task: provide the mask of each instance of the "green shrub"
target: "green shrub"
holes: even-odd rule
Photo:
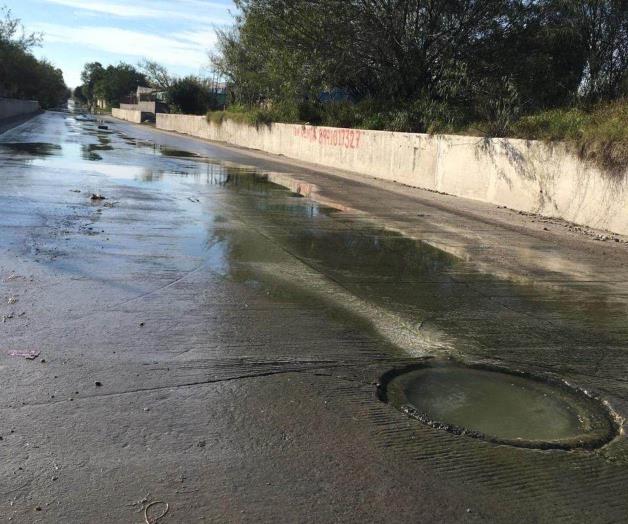
[[[591,113],[588,120],[583,127],[577,143],[580,155],[584,158],[592,160],[610,172],[617,175],[624,175],[628,167],[628,100],[623,100],[600,107]]]
[[[260,108],[247,110],[240,107],[233,106],[227,110],[213,111],[209,111],[206,116],[207,121],[221,126],[225,120],[230,120],[237,123],[259,127],[262,125],[271,125],[276,120],[272,111]]]
[[[225,111],[209,111],[206,116],[207,120],[209,123],[213,123],[217,125],[222,125],[223,122],[225,117]]]
[[[177,113],[203,115],[207,113],[208,109],[215,105],[215,98],[209,90],[207,85],[199,77],[189,76],[174,81],[166,91],[166,100],[172,111]]]
[[[348,128],[356,127],[361,121],[358,109],[354,104],[344,101],[340,101],[338,102],[330,102],[323,104],[319,104],[322,115],[322,120],[325,126]]]
[[[284,106],[281,117],[283,122],[296,122],[305,123],[313,125],[320,125],[324,119],[321,105],[315,102],[307,101],[303,101],[295,106],[293,109]]]
[[[528,116],[522,118],[512,126],[509,134],[523,138],[531,139],[552,140],[577,139],[587,119],[586,113],[579,109],[556,109]]]

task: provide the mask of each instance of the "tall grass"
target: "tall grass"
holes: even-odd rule
[[[582,159],[592,161],[605,170],[614,174],[624,175],[628,167],[628,100],[624,99],[611,103],[596,106],[590,109],[557,109],[521,118],[511,129],[509,136],[548,141],[565,141],[574,149]]]

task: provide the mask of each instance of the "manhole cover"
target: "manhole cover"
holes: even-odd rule
[[[457,364],[432,362],[427,364],[389,373],[383,377],[380,391],[382,399],[389,402],[405,413],[433,427],[497,443],[522,447],[550,449],[596,448],[610,441],[616,433],[617,429],[609,410],[597,400],[561,382],[551,382],[527,375],[484,367],[469,367]]]

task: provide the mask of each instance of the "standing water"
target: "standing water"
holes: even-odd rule
[[[433,363],[396,375],[386,386],[386,397],[397,407],[408,414],[434,427],[491,441],[523,447],[556,448],[568,449],[581,447],[592,448],[608,442],[614,435],[615,429],[611,416],[604,407],[594,399],[561,383],[550,383],[534,377],[481,367],[467,367],[446,363]]]

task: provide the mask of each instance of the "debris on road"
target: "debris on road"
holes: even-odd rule
[[[130,503],[126,504],[127,506],[134,507],[138,506],[141,508],[137,510],[137,512],[141,511],[144,506],[145,503],[147,503],[151,495],[150,493],[147,493],[143,498],[137,501]]]
[[[84,113],[80,115],[75,117],[76,122],[77,121],[92,122],[96,122],[97,120],[96,118],[90,115]]]
[[[99,193],[92,193],[90,197],[90,200],[95,201],[99,201],[104,200],[107,198]]]
[[[71,189],[73,190],[69,190],[70,192],[77,193],[81,193],[81,190],[75,189]]]
[[[7,303],[8,305],[12,305],[16,303],[17,303],[17,298],[12,296],[13,297],[9,297],[8,301],[7,299]]]
[[[14,357],[20,357],[24,358],[28,360],[34,360],[40,355],[40,351],[34,350],[11,350],[7,355]]]
[[[98,129],[107,130],[110,128],[106,125],[98,125]]]
[[[144,509],[144,516],[146,524],[155,524],[164,517],[165,517],[169,510],[169,504],[165,502],[161,501],[153,501],[146,505]],[[164,509],[161,514],[152,518],[149,517],[148,510],[152,507],[160,504],[164,506]]]

